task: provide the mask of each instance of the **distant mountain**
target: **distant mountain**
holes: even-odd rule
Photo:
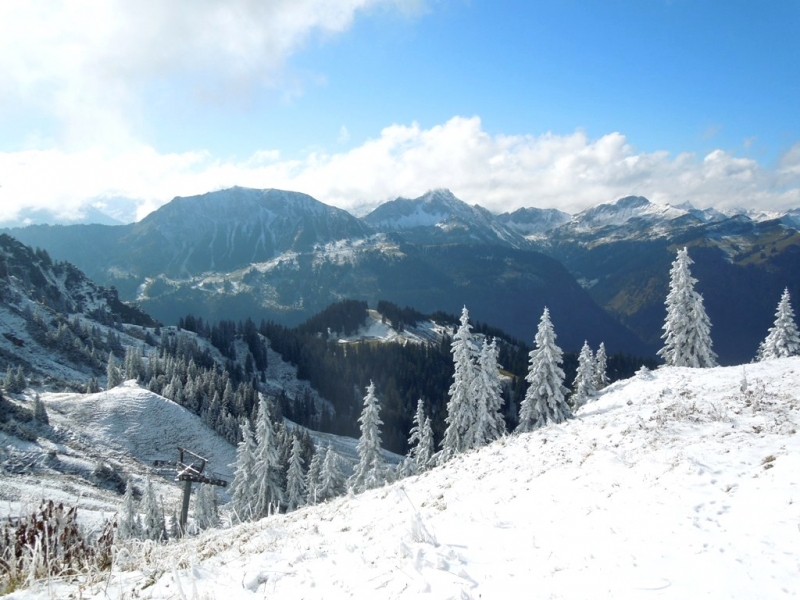
[[[639,335],[643,341],[658,346],[665,314],[664,301],[668,290],[669,270],[678,248],[688,245],[690,257],[698,263],[692,269],[712,322],[712,336],[722,364],[732,364],[751,361],[772,320],[782,288],[788,286],[793,295],[800,297],[800,232],[790,225],[792,218],[756,221],[743,214],[729,216],[713,210],[701,211],[690,206],[673,207],[653,204],[641,197],[628,197],[579,213],[568,223],[550,231],[546,238],[533,240],[538,249],[562,262],[584,286],[596,302]]]
[[[344,238],[359,238],[369,234],[371,229],[345,211],[325,205],[305,194],[275,190],[258,190],[236,187],[193,197],[178,197],[137,223],[118,227],[86,226],[63,227],[33,226],[9,231],[16,237],[30,246],[46,248],[56,256],[79,265],[95,280],[116,285],[130,297],[145,278],[163,275],[170,277],[188,277],[207,272],[226,272],[271,259],[285,252],[310,250],[316,245]]]
[[[471,206],[455,197],[449,190],[441,189],[431,191],[416,199],[399,198],[381,205],[361,219],[377,231],[399,233],[405,241],[420,244],[454,243],[465,244],[482,244],[499,245],[516,248],[524,248],[529,246],[523,236],[497,219],[492,213],[479,206]]]
[[[534,236],[545,234],[551,230],[570,221],[572,217],[567,213],[554,209],[521,208],[511,213],[504,213],[497,216],[497,220],[518,233],[524,236]]]
[[[76,264],[102,285],[115,286],[123,300],[135,300],[157,318],[171,324],[187,312],[210,318],[268,318],[293,326],[344,297],[374,301],[382,299],[428,312],[443,310],[457,313],[466,303],[474,317],[528,340],[545,302],[558,321],[559,306],[570,307],[562,327],[566,348],[582,344],[583,336],[633,354],[653,352],[659,345],[670,264],[677,248],[689,245],[712,324],[720,360],[726,364],[750,359],[770,324],[781,289],[787,286],[799,298],[800,209],[779,215],[698,209],[688,203],[677,206],[654,203],[641,196],[630,196],[595,206],[572,216],[555,210],[523,209],[501,215],[464,203],[447,190],[434,190],[416,199],[400,198],[383,204],[361,219],[296,192],[234,188],[188,198],[176,198],[137,224],[113,227],[100,225],[34,226],[11,230],[21,241]],[[562,264],[567,270],[542,269],[542,254]],[[568,286],[564,274],[581,286]],[[604,317],[617,321],[616,330]]]

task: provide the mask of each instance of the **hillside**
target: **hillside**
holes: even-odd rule
[[[177,460],[177,446],[183,446],[209,459],[209,467],[228,481],[233,475],[229,465],[235,461],[235,447],[204,424],[203,420],[175,403],[137,386],[131,381],[119,387],[93,394],[46,393],[41,396],[48,412],[49,426],[30,423],[16,426],[17,435],[0,429],[0,471],[3,475],[0,491],[3,500],[0,516],[17,516],[33,509],[40,499],[51,499],[80,507],[82,521],[95,525],[119,511],[126,481],[129,477],[140,490],[153,468],[153,459]],[[181,490],[173,471],[152,479],[170,515],[179,504]],[[32,393],[11,401],[19,407],[31,407]]]
[[[52,581],[10,594],[14,600],[75,596],[86,598],[127,597],[154,598],[417,598],[518,598],[520,591],[542,598],[773,598],[792,597],[800,587],[796,553],[800,516],[796,499],[800,488],[800,358],[705,370],[665,368],[613,384],[568,423],[505,438],[488,447],[461,456],[442,467],[383,488],[165,546],[148,549],[91,582]]]

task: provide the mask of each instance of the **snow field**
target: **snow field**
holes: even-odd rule
[[[704,369],[666,368],[611,385],[567,423],[504,438],[486,448],[461,454],[442,467],[386,487],[307,508],[165,546],[154,546],[80,591],[83,598],[441,598],[742,598],[795,598],[800,590],[800,413],[800,358],[747,365],[747,386],[742,384],[742,367]],[[78,588],[61,582],[11,594],[14,599],[65,597]]]

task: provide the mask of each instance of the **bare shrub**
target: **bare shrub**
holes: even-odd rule
[[[31,584],[34,580],[54,576],[72,576],[107,569],[111,567],[115,523],[108,521],[96,540],[90,539],[80,530],[77,521],[77,507],[65,509],[62,503],[56,504],[51,500],[42,503],[37,511],[27,516],[14,519],[8,518],[0,531],[0,594]]]

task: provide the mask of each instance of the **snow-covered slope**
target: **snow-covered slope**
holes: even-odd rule
[[[685,215],[689,211],[666,205],[653,204],[647,198],[636,196],[628,196],[609,203],[604,203],[583,211],[574,217],[573,222],[581,227],[595,227],[609,225],[620,225],[634,218],[641,218],[649,220],[660,219],[670,219]]]
[[[440,343],[445,335],[453,335],[452,327],[443,326],[428,320],[406,326],[400,331],[394,328],[390,322],[381,315],[377,310],[368,310],[366,323],[359,330],[348,336],[340,336],[339,343],[346,343],[362,341],[375,341],[387,343]]]
[[[121,455],[127,455],[147,465],[151,465],[155,459],[176,460],[178,446],[191,450],[209,460],[209,466],[223,478],[230,479],[233,475],[229,465],[235,461],[235,451],[233,446],[206,426],[201,419],[176,403],[140,387],[132,380],[110,390],[88,395],[52,395],[47,398],[47,406],[58,413],[69,415],[74,431],[95,447],[105,446]]]
[[[9,595],[15,599],[63,597],[214,598],[520,598],[795,598],[800,585],[797,550],[800,533],[800,358],[745,366],[700,370],[665,368],[613,384],[568,423],[509,438],[459,457],[444,466],[380,489],[167,546],[148,548],[146,556],[88,585],[55,581]]]
[[[39,501],[52,499],[78,505],[80,519],[93,523],[101,522],[103,515],[109,517],[120,508],[125,479],[131,477],[138,487],[152,473],[157,490],[170,514],[178,505],[182,493],[172,471],[157,475],[152,462],[157,459],[175,461],[178,457],[177,446],[184,447],[208,459],[208,467],[226,481],[232,478],[231,464],[235,459],[235,448],[203,423],[200,418],[173,402],[139,387],[132,381],[119,387],[93,394],[45,393],[41,395],[50,419],[50,426],[29,425],[28,430],[35,434],[36,440],[27,442],[0,431],[0,477],[1,516],[16,516],[37,505]],[[24,406],[32,402],[29,395],[16,401]]]
[[[431,243],[435,240],[463,243],[496,244],[518,248],[527,246],[521,235],[498,220],[492,213],[477,205],[471,206],[456,197],[449,189],[437,189],[428,192],[416,199],[399,198],[381,205],[361,220],[379,231],[390,232],[404,232],[404,237],[415,242]]]

